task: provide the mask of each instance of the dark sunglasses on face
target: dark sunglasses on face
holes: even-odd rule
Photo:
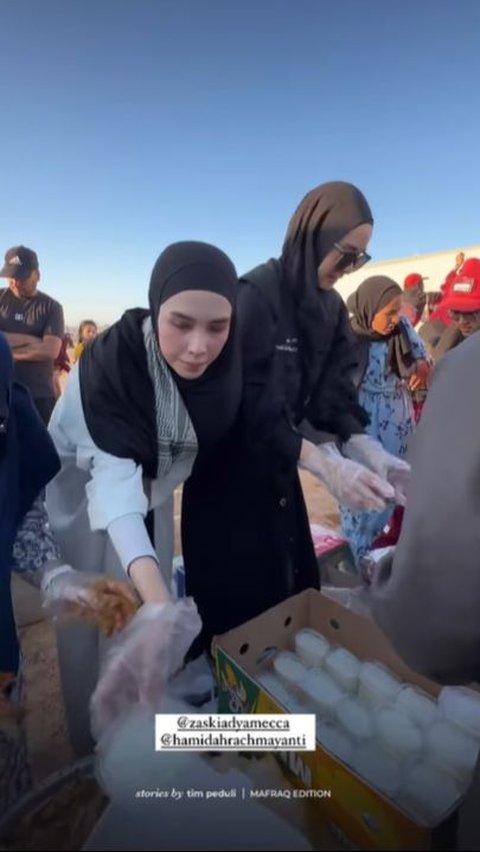
[[[473,311],[467,312],[468,311],[463,311],[450,310],[449,313],[451,319],[458,321],[462,319],[466,320],[477,321],[480,317],[480,310]]]
[[[336,264],[336,270],[344,272],[352,272],[359,269],[371,260],[371,256],[363,250],[345,249],[337,243],[334,243],[334,247],[341,255]]]

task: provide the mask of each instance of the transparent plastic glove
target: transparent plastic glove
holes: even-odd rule
[[[317,447],[303,440],[300,461],[300,465],[322,480],[330,492],[340,504],[355,511],[383,511],[388,502],[394,502],[394,489],[386,480],[381,478],[366,467],[342,456],[334,444],[330,443],[323,444]]]
[[[168,680],[183,664],[184,658],[194,639],[201,630],[202,623],[193,599],[185,598],[178,601],[161,604],[145,603],[122,634],[114,640],[104,662],[98,683],[91,701],[91,719],[93,736],[99,740],[113,723],[138,704],[154,713],[159,711]]]
[[[138,600],[134,591],[128,583],[120,582],[98,574],[88,574],[74,570],[68,564],[45,569],[41,584],[45,606],[54,617],[67,618],[78,618],[94,624],[107,636],[125,627],[133,617],[138,607]]]
[[[409,484],[411,468],[409,464],[386,451],[378,441],[366,434],[353,436],[344,444],[342,449],[348,458],[366,466],[391,484],[394,489],[395,504],[402,506],[406,506],[406,490]]]

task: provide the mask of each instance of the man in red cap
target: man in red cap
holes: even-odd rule
[[[444,307],[448,310],[453,323],[463,337],[467,337],[480,330],[480,259],[471,258],[464,262],[460,272],[452,281],[450,291],[444,303]]]
[[[461,272],[450,280],[448,294],[441,303],[442,309],[452,323],[447,326],[432,317],[419,332],[427,343],[431,355],[436,363],[447,351],[452,349],[468,337],[480,330],[480,259],[470,258],[461,266]]]
[[[404,281],[404,287],[402,313],[411,323],[415,327],[422,317],[426,302],[426,295],[424,289],[424,279],[419,273],[412,273],[407,275]]]

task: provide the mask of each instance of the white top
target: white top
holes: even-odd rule
[[[66,529],[68,523],[75,515],[73,492],[78,491],[80,499],[86,497],[88,520],[92,531],[107,531],[124,569],[127,570],[133,560],[142,556],[157,558],[145,526],[144,519],[148,510],[158,507],[170,498],[178,484],[189,475],[190,470],[173,465],[169,473],[160,480],[144,481],[142,467],[131,459],[119,458],[99,449],[89,433],[82,408],[78,364],[72,370],[62,395],[56,405],[49,425],[49,429],[62,463],[62,470],[47,489],[47,504],[53,528]]]

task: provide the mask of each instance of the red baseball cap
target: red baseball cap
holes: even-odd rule
[[[480,259],[474,258],[470,258],[463,264],[460,274],[456,275],[451,281],[448,295],[442,304],[443,307],[449,310],[465,312],[474,312],[480,310]]]
[[[407,275],[404,281],[404,289],[408,289],[423,286],[423,282],[428,279],[424,277],[417,273],[414,273]]]

